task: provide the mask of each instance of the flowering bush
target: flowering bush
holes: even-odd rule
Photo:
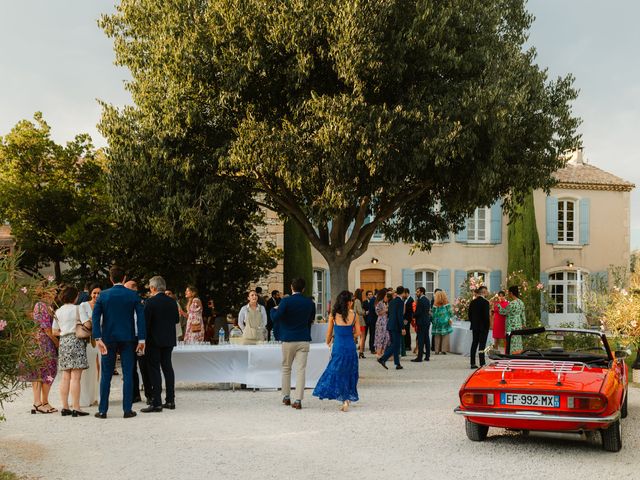
[[[22,274],[17,268],[18,260],[14,255],[6,255],[0,254],[0,409],[4,401],[9,400],[15,395],[21,386],[20,375],[26,370],[30,370],[38,367],[38,360],[34,353],[37,347],[35,337],[38,331],[38,327],[33,320],[32,315],[33,307],[37,300],[36,292],[54,289],[54,285],[46,280],[38,281]],[[0,421],[4,417],[0,413]]]
[[[481,275],[480,277],[474,276],[466,279],[461,285],[460,296],[455,299],[453,306],[454,313],[460,320],[468,320],[468,311],[470,303],[473,299],[473,292],[482,286],[485,286],[484,279]]]
[[[621,287],[618,285],[614,285],[608,296],[608,303],[604,306],[600,323],[603,331],[605,330],[614,336],[620,337],[629,347],[632,344],[640,347],[640,269],[636,267],[628,279],[628,288]]]

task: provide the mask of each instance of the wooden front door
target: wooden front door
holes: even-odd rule
[[[381,269],[368,269],[360,271],[360,288],[365,291],[369,290],[373,291],[385,288],[385,271]]]

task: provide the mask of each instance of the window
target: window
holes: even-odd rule
[[[467,219],[467,242],[472,243],[485,243],[489,241],[490,211],[486,206],[475,210],[474,214]]]
[[[553,302],[549,307],[549,313],[556,314],[579,314],[581,311],[581,298],[582,284],[586,277],[580,270],[576,271],[563,271],[554,273],[549,275],[549,284],[550,292]]]
[[[313,271],[313,294],[314,300],[316,304],[316,315],[324,315],[325,305],[325,290],[326,292],[325,283],[325,270],[315,269]]]
[[[476,278],[480,279],[484,285],[487,285],[488,280],[488,276],[486,272],[480,271],[470,271],[468,272],[467,273],[467,278],[470,279],[475,277]]]
[[[415,288],[423,287],[426,291],[425,295],[430,299],[432,299],[434,294],[435,286],[435,273],[431,271],[415,271]]]
[[[574,201],[570,200],[558,200],[558,243],[575,243],[577,239],[576,236],[576,224],[575,220],[576,216],[576,205]]]

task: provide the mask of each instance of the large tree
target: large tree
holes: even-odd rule
[[[114,37],[117,62],[129,68],[133,77],[129,85],[134,100],[155,137],[174,146],[170,156],[189,169],[194,162],[209,162],[211,169],[240,182],[247,181],[264,204],[297,223],[330,266],[332,293],[347,287],[347,272],[352,261],[364,253],[374,232],[381,229],[390,240],[411,242],[422,248],[458,229],[473,208],[503,197],[507,211],[532,189],[548,189],[553,183],[552,173],[564,164],[558,154],[576,145],[578,120],[572,117],[570,103],[576,96],[571,76],[552,81],[535,62],[535,51],[524,46],[532,19],[523,0],[488,0],[480,3],[466,0],[379,0],[375,1],[301,0],[266,2],[259,0],[196,0],[176,2],[153,0],[123,0],[113,15],[103,17],[102,24],[109,36]]]

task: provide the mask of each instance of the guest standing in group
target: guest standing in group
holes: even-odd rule
[[[198,292],[196,288],[192,286],[188,286],[185,291],[185,296],[188,300],[186,308],[187,321],[185,329],[184,340],[185,343],[195,343],[204,341],[204,334],[203,311],[202,303],[198,297]]]
[[[120,353],[123,375],[123,404],[124,418],[130,418],[137,415],[132,409],[133,397],[133,375],[134,356],[137,352],[144,353],[146,330],[143,305],[137,293],[124,287],[123,282],[127,279],[124,270],[116,265],[110,268],[110,277],[113,287],[102,292],[95,304],[92,315],[93,325],[93,335],[101,355],[101,371],[99,411],[94,415],[98,418],[106,419],[108,410],[111,380],[116,360],[116,353]],[[133,325],[137,325],[137,345],[136,342],[136,329]]]
[[[272,317],[274,324],[274,331],[278,340],[282,342],[282,388],[284,405],[290,405],[296,409],[301,409],[306,381],[306,367],[311,339],[311,326],[314,320],[316,308],[314,302],[309,298],[303,295],[306,285],[304,279],[298,278],[293,280],[291,285],[292,295],[282,299],[279,305],[272,310]],[[291,384],[291,367],[295,361],[297,371],[296,386],[296,400],[292,403],[290,398]]]
[[[509,304],[506,298],[505,292],[501,290],[498,292],[497,297],[492,307],[493,321],[493,337],[496,347],[499,351],[504,352],[506,333],[506,316],[500,313],[500,308],[505,309]]]
[[[140,389],[140,377],[137,373],[139,368],[142,379],[143,391],[144,391],[147,405],[151,404],[151,381],[146,364],[146,359],[145,355],[138,352],[133,358],[133,388],[134,394],[133,399],[133,403],[141,402]],[[125,288],[133,291],[138,294],[138,283],[134,280],[129,280],[124,283]],[[134,312],[134,328],[137,324],[136,319],[136,315]],[[136,344],[137,342],[137,327],[136,329]],[[140,301],[144,304],[144,301],[140,297]]]
[[[377,359],[381,357],[384,351],[391,343],[391,339],[388,329],[387,331],[388,313],[388,293],[386,289],[382,289],[378,293],[375,299],[375,305],[374,310],[377,316],[374,345],[376,350]]]
[[[366,321],[369,338],[369,349],[371,354],[375,354],[375,345],[376,325],[378,316],[375,310],[375,306],[376,302],[375,297],[372,291],[367,291],[366,294],[365,307],[365,311]]]
[[[402,295],[403,305],[403,319],[405,333],[403,337],[403,342],[401,346],[401,356],[406,356],[406,350],[411,351],[411,334],[410,330],[414,315],[414,301],[410,294],[409,288],[405,288],[405,290]]]
[[[429,330],[431,321],[430,316],[430,303],[426,295],[426,291],[424,287],[418,287],[416,294],[417,299],[416,304],[415,318],[416,328],[417,358],[410,360],[413,362],[422,362],[424,357],[425,362],[430,360]]]
[[[449,336],[453,331],[452,325],[453,321],[453,310],[444,291],[440,290],[434,294],[434,305],[432,309],[432,329],[435,339],[435,354],[445,354],[449,349]]]
[[[396,370],[403,369],[400,363],[400,354],[402,343],[402,337],[407,332],[404,328],[404,303],[401,296],[404,292],[404,286],[398,286],[393,295],[393,299],[389,302],[388,309],[388,316],[387,329],[391,336],[391,345],[387,347],[385,351],[378,361],[385,369],[389,369],[386,365],[386,361],[393,355]]]
[[[88,282],[84,284],[84,290],[79,293],[78,298],[76,302],[77,305],[87,302],[91,300],[91,295],[90,295],[92,283]]]
[[[80,310],[76,303],[78,296],[78,290],[74,287],[66,287],[62,292],[60,298],[62,306],[56,310],[53,323],[53,334],[60,336],[59,357],[58,369],[63,372],[60,387],[60,391],[62,407],[61,413],[63,417],[70,415],[74,417],[89,415],[80,409],[81,376],[83,371],[89,368],[86,350],[87,341],[76,336],[76,325],[80,323]],[[72,400],[71,405],[72,409],[69,409],[69,393]],[[88,322],[84,326],[91,328]]]
[[[175,293],[170,290],[165,290],[165,295],[175,301],[177,309],[180,313],[181,308],[176,296]],[[183,336],[183,332],[182,327],[180,321],[175,325],[176,335],[176,341],[181,341]],[[215,311],[213,303],[213,300],[211,300],[211,307],[210,307],[212,311],[211,315],[213,316],[215,315]]]
[[[363,307],[363,293],[364,293],[362,289],[357,289],[353,297],[353,310],[356,316],[357,328],[359,332],[359,344],[358,348],[359,354],[359,358],[365,359],[364,353],[364,349],[366,333],[367,327],[366,326],[365,311]]]
[[[435,334],[433,333],[433,329],[434,328],[431,328],[431,352],[435,352]],[[431,302],[431,306],[432,310],[435,302],[435,295],[439,292],[443,290],[439,288],[436,288],[432,297]],[[432,326],[433,327],[433,320],[432,312],[430,312]]]
[[[266,334],[267,315],[265,307],[259,304],[259,298],[256,290],[250,290],[248,296],[248,303],[241,308],[238,317],[238,326],[243,332],[242,339],[242,343],[246,345],[254,345],[259,342],[265,340]]]
[[[485,366],[485,356],[484,352],[490,327],[490,302],[486,299],[487,289],[484,285],[474,291],[474,298],[470,303],[468,311],[468,315],[472,332],[472,341],[470,353],[470,365],[471,369],[479,368],[475,361],[477,348],[479,348],[479,361],[480,367]]]
[[[337,297],[330,316],[326,339],[326,343],[331,349],[331,355],[329,363],[316,385],[312,394],[320,399],[338,400],[342,402],[341,411],[346,412],[352,402],[358,401],[357,385],[358,381],[358,360],[354,340],[354,335],[362,337],[362,331],[357,323],[357,315],[352,308],[354,301],[351,292],[343,291]]]
[[[163,408],[175,410],[175,378],[172,363],[172,352],[176,344],[175,329],[180,320],[178,309],[175,301],[165,294],[166,288],[166,281],[161,276],[154,276],[149,281],[150,296],[145,303],[144,310],[146,329],[146,339],[145,356],[151,382],[152,404],[140,411],[144,413],[161,412]],[[165,380],[165,404],[162,403],[162,375]]]
[[[519,330],[523,328],[526,323],[524,302],[520,298],[519,287],[516,285],[508,288],[510,303],[505,307],[499,307],[499,313],[506,316],[506,333],[508,334],[515,330]],[[510,346],[509,353],[521,351],[523,347],[522,342],[522,338],[520,335],[510,336]]]
[[[81,393],[80,402],[82,406],[93,406],[97,404],[99,388],[99,352],[95,344],[95,340],[91,339],[87,344],[87,353],[88,367],[87,371],[83,373],[81,380]],[[79,305],[81,322],[89,324],[92,320],[92,312],[101,291],[101,287],[97,284],[92,284],[87,287],[89,294],[89,300],[84,302]]]
[[[271,340],[273,324],[271,317],[271,312],[273,308],[279,305],[281,298],[279,290],[273,290],[269,299],[266,304],[267,322],[267,340]]]
[[[55,294],[54,290],[42,290],[37,292],[40,300],[35,304],[33,312],[33,320],[39,326],[35,339],[37,343],[37,347],[34,352],[35,358],[39,368],[26,374],[22,379],[25,382],[31,382],[33,397],[33,406],[31,413],[40,413],[47,414],[59,411],[49,404],[49,393],[57,373],[58,353],[58,338],[53,334],[52,327],[53,322],[51,306],[53,303]]]

